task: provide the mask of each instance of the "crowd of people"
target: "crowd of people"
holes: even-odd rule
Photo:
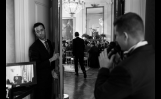
[[[98,59],[100,53],[106,48],[108,48],[108,46],[110,42],[106,40],[96,40],[84,39],[84,42],[85,48],[84,52],[88,54],[84,56],[87,56],[88,58],[88,66],[92,68],[99,68],[99,64]],[[67,63],[66,62],[66,53],[67,51],[71,51],[72,52],[73,45],[72,44],[72,40],[64,40],[62,41],[63,51],[63,64]]]

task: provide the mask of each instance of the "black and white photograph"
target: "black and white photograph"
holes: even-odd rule
[[[155,42],[155,0],[6,0],[6,98],[9,99],[155,99],[155,73],[156,75],[155,66],[155,53],[156,49]]]

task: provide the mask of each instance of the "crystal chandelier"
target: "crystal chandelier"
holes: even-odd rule
[[[84,1],[82,0],[64,0],[63,3],[63,7],[65,11],[71,15],[72,18],[74,15],[74,14],[78,13],[83,9],[84,5]]]

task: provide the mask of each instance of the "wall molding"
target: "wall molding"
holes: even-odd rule
[[[14,0],[15,10],[14,8],[15,14],[15,50],[16,62],[22,62],[29,61],[28,54],[29,35],[28,24],[28,0]]]
[[[29,46],[29,25],[28,21],[29,23],[28,8],[28,0],[14,0],[14,4],[15,18],[15,57],[16,57],[15,61],[18,62],[28,62],[29,60],[28,50]],[[25,99],[30,99],[30,95],[29,95],[24,98]]]

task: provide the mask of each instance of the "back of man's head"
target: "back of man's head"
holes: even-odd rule
[[[77,32],[75,32],[75,37],[78,37],[79,35],[79,33]]]
[[[128,13],[127,13],[121,16],[117,19],[116,20],[114,23],[114,27],[115,26],[117,27],[116,31],[120,32],[118,33],[123,33],[125,32],[132,36],[133,37],[143,36],[144,38],[144,26],[143,21],[141,17],[135,13],[130,12]]]

